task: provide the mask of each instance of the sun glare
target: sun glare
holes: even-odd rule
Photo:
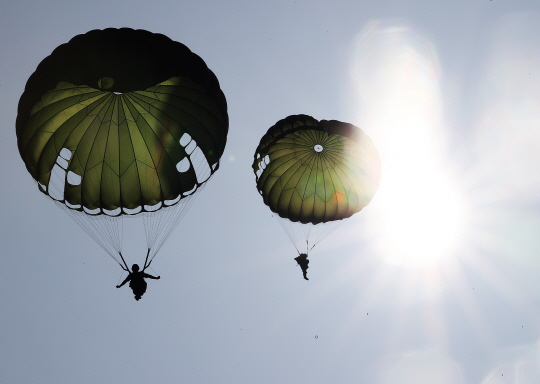
[[[350,239],[353,256],[329,281],[336,285],[345,280],[358,285],[358,301],[342,326],[343,343],[361,331],[379,308],[394,314],[386,335],[387,355],[380,359],[381,382],[395,382],[401,378],[417,383],[462,382],[459,365],[470,368],[475,362],[453,360],[454,343],[457,333],[483,349],[497,365],[481,383],[491,383],[501,378],[529,377],[534,382],[540,371],[533,369],[539,345],[530,344],[524,333],[528,326],[534,331],[538,300],[539,240],[538,198],[540,191],[540,129],[540,74],[533,70],[540,64],[540,52],[536,39],[538,27],[537,18],[521,14],[503,18],[498,26],[478,79],[445,77],[442,87],[437,53],[427,35],[401,21],[374,21],[363,29],[355,42],[351,71],[354,95],[348,95],[355,122],[373,139],[382,160],[382,179],[376,195],[343,238]],[[516,325],[516,345],[502,349],[496,346],[508,345],[508,334],[501,330],[501,318]],[[404,351],[404,341],[415,333],[414,346]],[[444,109],[458,111],[447,119]],[[456,318],[469,325],[456,327]]]
[[[388,262],[408,265],[415,267],[442,261],[452,254],[459,241],[464,222],[464,203],[457,186],[446,173],[444,168],[421,163],[413,166],[409,172],[404,173],[398,168],[385,170],[385,182],[381,184],[377,206],[370,216],[370,220],[378,230],[379,234],[377,241],[379,249]]]
[[[375,21],[365,29],[358,39],[353,75],[358,87],[361,107],[359,118],[379,149],[382,161],[382,178],[379,190],[370,208],[366,213],[369,227],[374,236],[377,250],[387,262],[414,267],[423,266],[444,261],[451,255],[459,243],[465,218],[465,205],[458,181],[452,174],[452,165],[448,162],[446,154],[446,140],[439,85],[439,66],[436,53],[429,41],[407,27],[385,26]]]

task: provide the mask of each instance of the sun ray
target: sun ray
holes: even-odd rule
[[[522,295],[533,286],[540,287],[535,271],[539,272],[540,224],[538,217],[538,194],[540,190],[540,155],[537,149],[540,145],[540,100],[539,75],[528,74],[527,68],[540,66],[540,50],[530,48],[532,42],[514,34],[520,22],[506,19],[494,37],[493,52],[486,57],[486,78],[478,82],[480,92],[469,97],[481,97],[476,119],[464,116],[463,121],[474,122],[470,130],[453,130],[465,134],[458,140],[450,134],[451,125],[444,115],[441,71],[433,44],[422,33],[399,22],[371,22],[360,34],[354,48],[351,77],[359,94],[350,98],[360,126],[371,136],[380,153],[383,167],[379,191],[369,206],[348,226],[343,226],[339,239],[350,238],[348,248],[355,242],[359,250],[347,264],[345,278],[363,282],[348,319],[344,319],[339,343],[346,344],[348,335],[360,332],[360,325],[365,323],[367,308],[377,310],[371,302],[384,300],[387,310],[399,315],[388,330],[386,348],[389,354],[402,353],[408,333],[415,332],[419,343],[449,358],[456,320],[468,324],[468,331],[479,350],[490,351],[500,343],[498,311],[486,306],[487,292],[514,312],[504,319],[540,319],[540,313],[532,303],[540,298]],[[370,259],[372,278],[361,280],[366,263],[354,259],[365,259],[368,254]],[[507,72],[513,79],[503,79]],[[446,313],[452,307],[457,313]]]
[[[462,234],[467,209],[464,196],[456,176],[454,165],[447,162],[448,157],[439,81],[439,66],[436,52],[431,43],[419,33],[405,27],[372,22],[360,36],[356,48],[359,55],[355,60],[354,75],[359,88],[361,105],[359,118],[370,132],[383,160],[383,176],[378,193],[366,215],[369,225],[377,235],[376,244],[377,251],[390,263],[419,267],[435,262],[441,262],[451,255]]]

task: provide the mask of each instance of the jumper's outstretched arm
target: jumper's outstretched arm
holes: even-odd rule
[[[155,277],[155,276],[150,275],[146,273],[144,273],[144,277],[146,278],[155,279],[160,279],[160,276]]]
[[[131,275],[128,275],[124,281],[119,285],[115,286],[118,288],[122,287],[124,285],[131,279]]]

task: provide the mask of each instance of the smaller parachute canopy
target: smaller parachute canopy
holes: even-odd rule
[[[292,115],[278,122],[268,130],[261,140],[256,150],[252,167],[256,176],[257,188],[267,206],[281,217],[295,222],[316,224],[345,219],[360,211],[371,201],[378,187],[381,173],[381,163],[378,152],[371,139],[359,128],[354,125],[334,120],[318,120],[306,115]]]

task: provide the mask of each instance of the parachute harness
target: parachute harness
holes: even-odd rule
[[[329,235],[343,223],[343,220],[340,220],[323,223],[315,224],[310,223],[304,224],[297,222],[292,222],[286,218],[282,218],[278,215],[274,214],[278,222],[284,230],[295,247],[299,254],[304,253],[308,254],[316,245]]]

